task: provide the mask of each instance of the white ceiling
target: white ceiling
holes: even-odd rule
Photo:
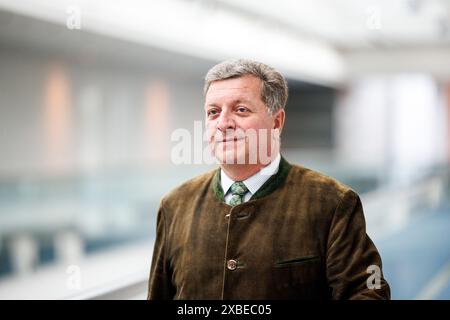
[[[444,0],[287,0],[221,0],[217,3],[253,16],[253,19],[267,19],[271,23],[280,25],[284,28],[289,28],[300,34],[322,39],[336,47],[348,50],[378,47],[398,48],[407,47],[450,45],[450,0]]]
[[[359,52],[380,52],[386,58],[385,50],[402,50],[407,53],[412,48],[439,50],[444,61],[433,61],[433,68],[450,61],[445,58],[450,46],[450,0],[236,0],[117,0],[113,1],[99,0],[0,0],[1,9],[66,26],[70,8],[74,6],[80,9],[82,30],[211,60],[222,60],[227,58],[246,57],[263,61],[276,67],[290,77],[325,84],[335,84],[344,81],[352,67],[347,58]],[[362,64],[371,61],[363,57],[358,57]]]

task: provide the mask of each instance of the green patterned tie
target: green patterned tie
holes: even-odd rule
[[[231,185],[230,189],[231,189],[232,196],[229,202],[229,206],[234,206],[240,204],[244,202],[244,195],[249,191],[243,182],[239,181],[240,182],[235,182]]]

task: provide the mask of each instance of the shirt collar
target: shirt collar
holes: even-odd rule
[[[280,161],[281,157],[279,152],[275,159],[268,165],[262,169],[252,176],[243,181],[243,182],[251,193],[251,194],[255,194],[258,189],[273,175],[277,173],[279,166]],[[221,178],[221,185],[225,196],[229,190],[231,186],[235,181],[228,177],[224,171],[225,170],[220,170]]]

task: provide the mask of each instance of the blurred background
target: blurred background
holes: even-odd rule
[[[203,77],[210,67],[227,58],[250,58],[277,67],[287,78],[290,90],[282,152],[288,160],[334,177],[349,185],[361,195],[366,215],[367,231],[382,255],[384,274],[391,286],[393,299],[450,299],[450,159],[450,1],[444,0],[277,0],[184,0],[122,1],[0,0],[0,299],[140,299],[145,297],[155,233],[156,214],[161,196],[183,181],[216,166],[203,164],[174,164],[171,155],[175,143],[170,135],[181,127],[194,136],[195,121],[203,121]]]

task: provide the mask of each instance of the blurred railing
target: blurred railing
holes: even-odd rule
[[[437,207],[445,201],[449,186],[449,173],[446,171],[421,180],[411,184],[399,187],[387,187],[368,192],[361,195],[361,199],[364,209],[368,234],[374,239],[378,239],[384,237],[397,231],[403,227],[415,216],[434,212]]]
[[[133,242],[85,256],[70,265],[67,260],[56,265],[47,266],[29,274],[17,275],[7,279],[0,279],[0,299],[7,299],[145,299],[153,246],[152,240],[148,239],[144,241]],[[406,225],[416,215],[430,212],[448,198],[449,174],[441,171],[413,184],[400,187],[387,187],[361,194],[362,203],[364,207],[368,233],[375,241],[397,231]],[[77,267],[81,273],[81,286],[77,288],[70,287],[70,280],[73,275],[67,267],[71,265]]]
[[[380,238],[399,229],[407,223],[408,219],[411,219],[415,212],[435,208],[445,199],[449,184],[449,175],[446,173],[430,177],[422,181],[411,186],[407,186],[396,188],[386,188],[366,193],[361,196],[365,212],[369,234],[374,238]],[[146,297],[148,274],[144,276],[138,276],[127,281],[119,281],[115,287],[105,287],[97,292],[93,292],[77,296],[76,298],[97,299],[143,299]]]
[[[141,300],[146,298],[148,283],[148,274],[136,273],[136,274],[120,279],[113,284],[93,289],[73,296],[67,297],[67,299],[78,300]]]
[[[146,284],[149,274],[153,246],[153,242],[149,240],[135,242],[131,244],[124,244],[92,254],[70,262],[63,261],[40,268],[34,272],[25,274],[17,274],[0,280],[0,299],[43,299],[47,300],[60,299],[141,299],[145,298]]]

